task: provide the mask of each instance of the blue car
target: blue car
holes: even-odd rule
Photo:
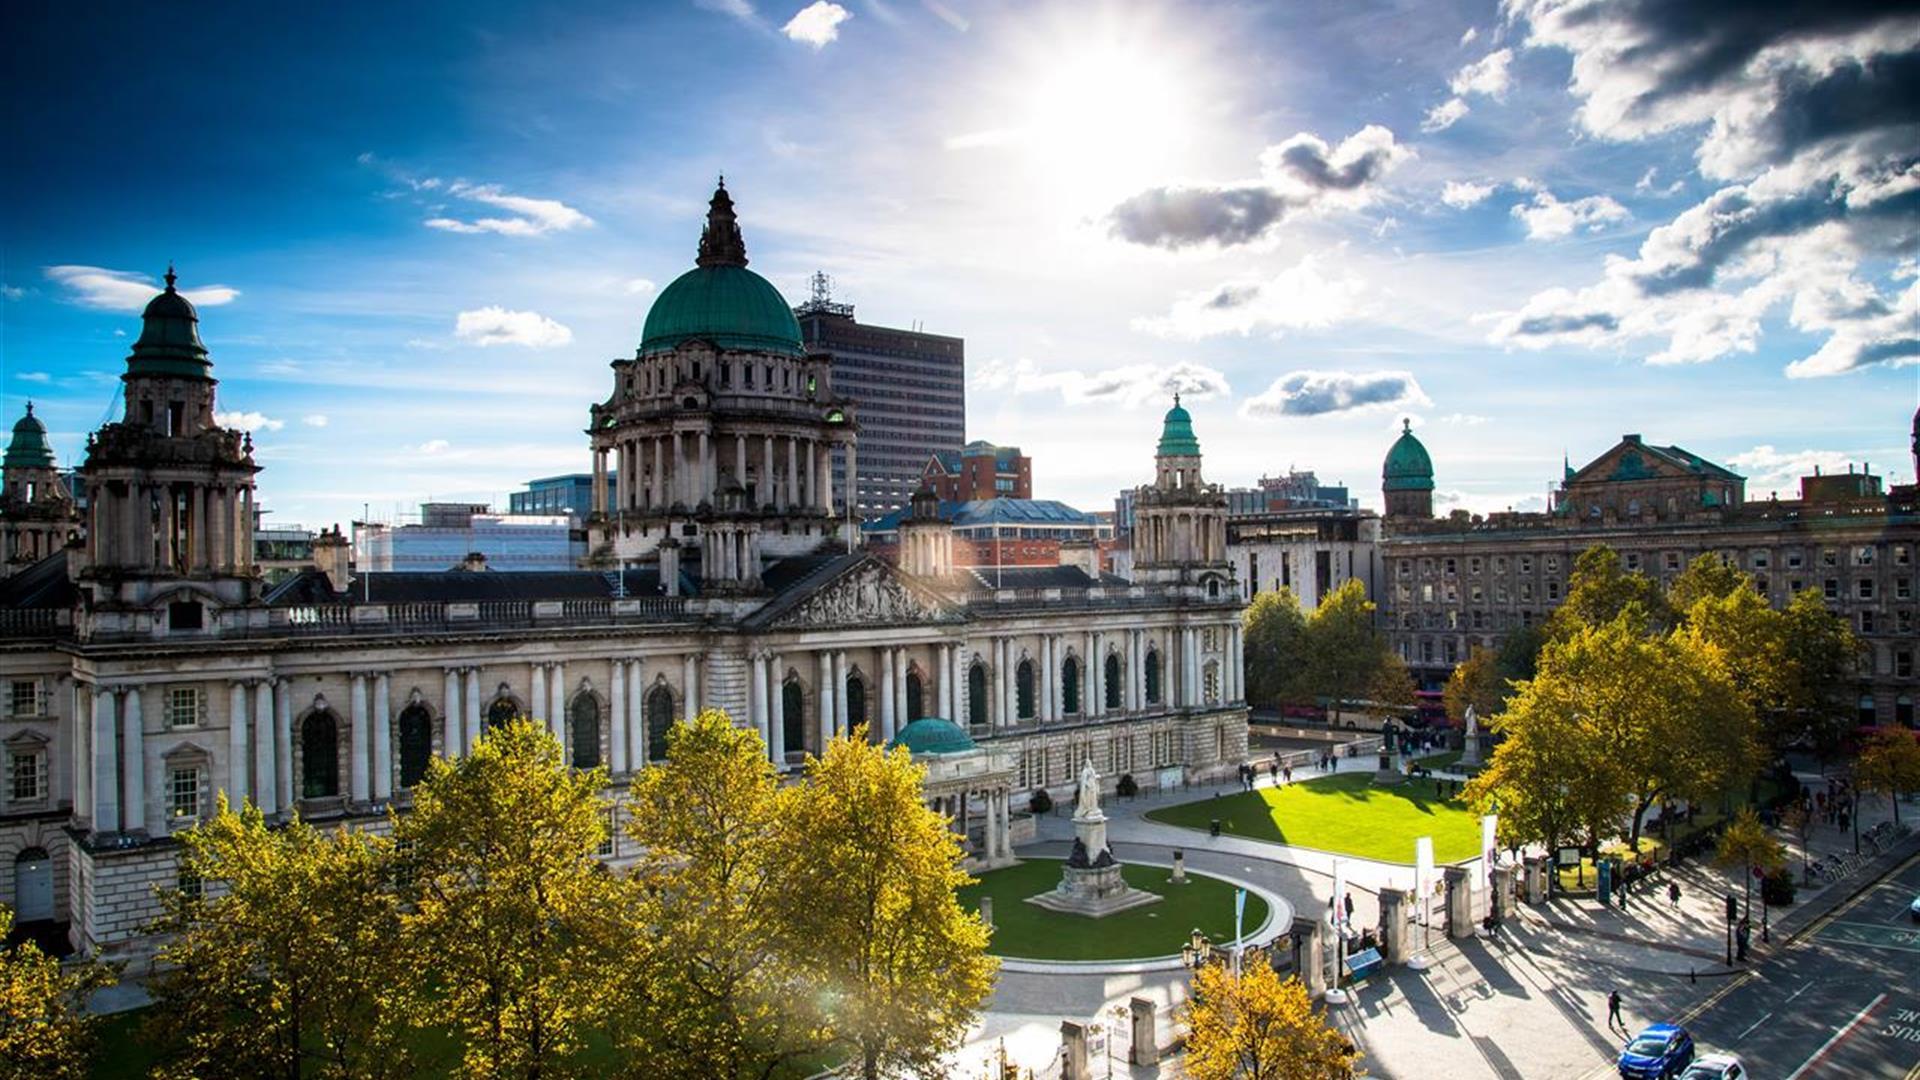
[[[1645,1029],[1624,1047],[1618,1060],[1618,1069],[1623,1080],[1664,1080],[1676,1076],[1693,1061],[1695,1054],[1694,1041],[1685,1029],[1673,1024],[1656,1024]]]

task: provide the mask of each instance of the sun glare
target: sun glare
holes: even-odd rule
[[[1025,127],[1029,151],[1050,185],[1097,198],[1118,198],[1139,187],[1160,180],[1180,157],[1196,117],[1185,90],[1159,57],[1118,43],[1102,42],[1062,56],[1032,87]]]

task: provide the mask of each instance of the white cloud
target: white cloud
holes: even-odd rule
[[[1243,402],[1240,413],[1247,418],[1306,417],[1365,411],[1385,411],[1432,404],[1409,371],[1356,372],[1299,370],[1284,375],[1274,381],[1266,391]]]
[[[1133,329],[1167,338],[1191,340],[1226,334],[1250,335],[1256,332],[1327,327],[1355,315],[1365,286],[1360,278],[1342,270],[1325,271],[1318,256],[1309,255],[1271,279],[1228,283],[1179,298],[1165,316],[1133,319]]]
[[[1441,423],[1459,426],[1478,426],[1488,422],[1490,418],[1482,415],[1456,412],[1439,418]]]
[[[1450,81],[1449,88],[1456,97],[1475,95],[1489,96],[1497,100],[1502,99],[1511,85],[1509,66],[1512,59],[1512,50],[1503,48],[1459,70]]]
[[[322,428],[327,427],[330,421],[328,415],[315,413],[302,416],[301,421],[304,425],[317,428]]]
[[[656,286],[652,280],[645,278],[634,278],[625,282],[624,287],[627,294],[632,295],[642,295],[651,293],[655,290]]]
[[[1537,190],[1531,203],[1514,204],[1512,214],[1526,224],[1529,239],[1556,239],[1569,235],[1577,229],[1593,232],[1599,231],[1607,225],[1627,220],[1630,216],[1625,208],[1609,196],[1595,195],[1567,202],[1560,201],[1549,190]]]
[[[8,285],[0,285],[0,298],[17,301],[23,298],[27,291],[23,287]]]
[[[67,290],[71,301],[90,308],[115,311],[141,311],[163,287],[153,279],[136,272],[70,264],[45,267],[46,276]],[[224,285],[210,285],[178,291],[197,306],[216,306],[228,303],[239,295],[238,290]]]
[[[1449,181],[1444,185],[1441,195],[1441,201],[1451,207],[1458,209],[1469,208],[1485,200],[1496,190],[1497,185],[1489,183],[1480,183],[1461,181]]]
[[[285,427],[284,421],[268,417],[257,411],[223,411],[214,413],[214,422],[220,426],[246,432],[269,431],[277,431]]]
[[[520,196],[505,192],[498,185],[476,185],[456,181],[447,190],[454,196],[510,212],[510,217],[483,217],[465,220],[444,216],[429,218],[424,222],[428,227],[463,234],[493,233],[510,236],[529,237],[593,225],[592,219],[583,213],[557,200]]]
[[[572,341],[572,333],[569,328],[547,317],[531,311],[510,311],[493,305],[479,309],[459,312],[454,333],[461,339],[484,347],[499,345],[519,345],[536,348],[547,348],[565,345]]]
[[[1479,35],[1478,28],[1469,26],[1461,35],[1458,43],[1459,47],[1464,47],[1477,39]]]
[[[1750,496],[1776,492],[1790,498],[1798,498],[1798,484],[1801,477],[1812,475],[1817,467],[1823,472],[1845,472],[1849,464],[1857,464],[1856,459],[1840,451],[1812,449],[1782,451],[1769,444],[1763,444],[1728,458],[1725,464],[1747,477]]]
[[[51,379],[50,373],[39,371],[15,372],[15,377],[21,381],[37,383],[49,383]]]
[[[757,13],[749,0],[694,0],[696,6],[703,9],[730,16],[745,22],[757,24],[758,18]]]
[[[1421,124],[1421,131],[1428,133],[1434,133],[1448,129],[1470,112],[1470,107],[1462,98],[1451,98],[1429,110]]]
[[[415,450],[418,454],[426,456],[434,456],[442,454],[449,450],[451,445],[449,441],[444,439],[432,439],[418,445]]]
[[[976,367],[971,382],[976,388],[1023,394],[1057,391],[1069,405],[1111,404],[1130,409],[1149,404],[1169,401],[1177,393],[1192,401],[1230,395],[1231,389],[1224,375],[1215,368],[1184,362],[1164,366],[1137,364],[1088,373],[1075,369],[1044,371],[1027,358],[1012,360],[994,360]]]
[[[851,13],[840,5],[823,0],[817,0],[799,11],[783,26],[782,31],[790,40],[809,45],[818,50],[837,40],[840,24],[851,17]]]

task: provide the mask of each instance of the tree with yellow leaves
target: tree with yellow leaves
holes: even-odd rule
[[[979,916],[960,907],[955,890],[973,881],[960,867],[964,852],[947,819],[926,807],[922,791],[923,767],[913,763],[905,747],[888,751],[869,742],[865,727],[831,741],[822,757],[808,760],[806,783],[783,792],[778,907],[797,916],[797,959],[826,1000],[835,1041],[850,1048],[864,1080],[895,1074],[934,1075],[944,1054],[958,1042],[991,990],[998,963],[986,953],[989,934]]]
[[[85,1000],[93,991],[114,983],[114,971],[98,963],[85,963],[65,971],[59,959],[43,953],[37,945],[30,941],[0,949],[0,1080],[81,1080],[88,1076],[97,1018],[84,1011]],[[12,931],[14,914],[9,907],[0,904],[0,941]]]
[[[1187,1029],[1185,1071],[1193,1080],[1347,1080],[1357,1075],[1357,1055],[1348,1041],[1314,1010],[1307,991],[1297,978],[1281,979],[1258,949],[1243,957],[1243,974],[1237,976],[1224,964],[1206,964],[1194,974],[1191,1000],[1180,1010]]]
[[[1883,794],[1888,797],[1893,809],[1893,820],[1898,823],[1900,796],[1920,790],[1920,744],[1911,731],[1891,729],[1878,732],[1862,747],[1854,767],[1855,782],[1862,792]]]
[[[1740,870],[1743,882],[1745,910],[1750,911],[1751,889],[1755,868],[1768,874],[1785,865],[1786,848],[1760,821],[1751,806],[1741,809],[1722,832],[1717,844],[1716,860],[1723,868]]]
[[[605,769],[577,770],[567,767],[561,745],[543,727],[517,719],[488,733],[470,755],[454,762],[437,757],[414,792],[413,811],[397,820],[395,831],[409,906],[400,919],[401,934],[418,977],[408,980],[418,1021],[451,1026],[464,1040],[463,1076],[536,1078],[562,1076],[578,1071],[583,1038],[608,1005],[618,910],[616,883],[595,856],[606,838]]]

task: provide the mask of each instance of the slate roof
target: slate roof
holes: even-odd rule
[[[79,593],[68,573],[68,552],[61,550],[0,581],[0,608],[10,609],[31,608],[71,608],[79,602]]]
[[[354,601],[393,604],[405,603],[615,599],[618,595],[615,572],[579,571],[528,572],[450,571],[403,571],[370,573],[354,579],[347,593],[336,593],[318,570],[306,570],[278,584],[264,597],[268,606],[300,606]],[[628,569],[625,573],[625,595],[631,599],[664,595],[656,567]],[[694,580],[682,572],[681,595],[694,595]]]
[[[989,500],[958,501],[944,500],[939,503],[938,515],[958,528],[986,526],[997,524],[1012,526],[1093,526],[1098,523],[1094,516],[1055,500],[997,498]],[[866,531],[894,531],[911,509],[898,509],[862,525]]]
[[[1130,584],[1127,580],[1114,575],[1103,575],[1096,579],[1079,566],[1064,565],[1060,566],[1029,566],[994,568],[967,568],[962,572],[986,589],[1038,589],[1057,588],[1067,590],[1082,590],[1098,586],[1109,587],[1125,587]]]

